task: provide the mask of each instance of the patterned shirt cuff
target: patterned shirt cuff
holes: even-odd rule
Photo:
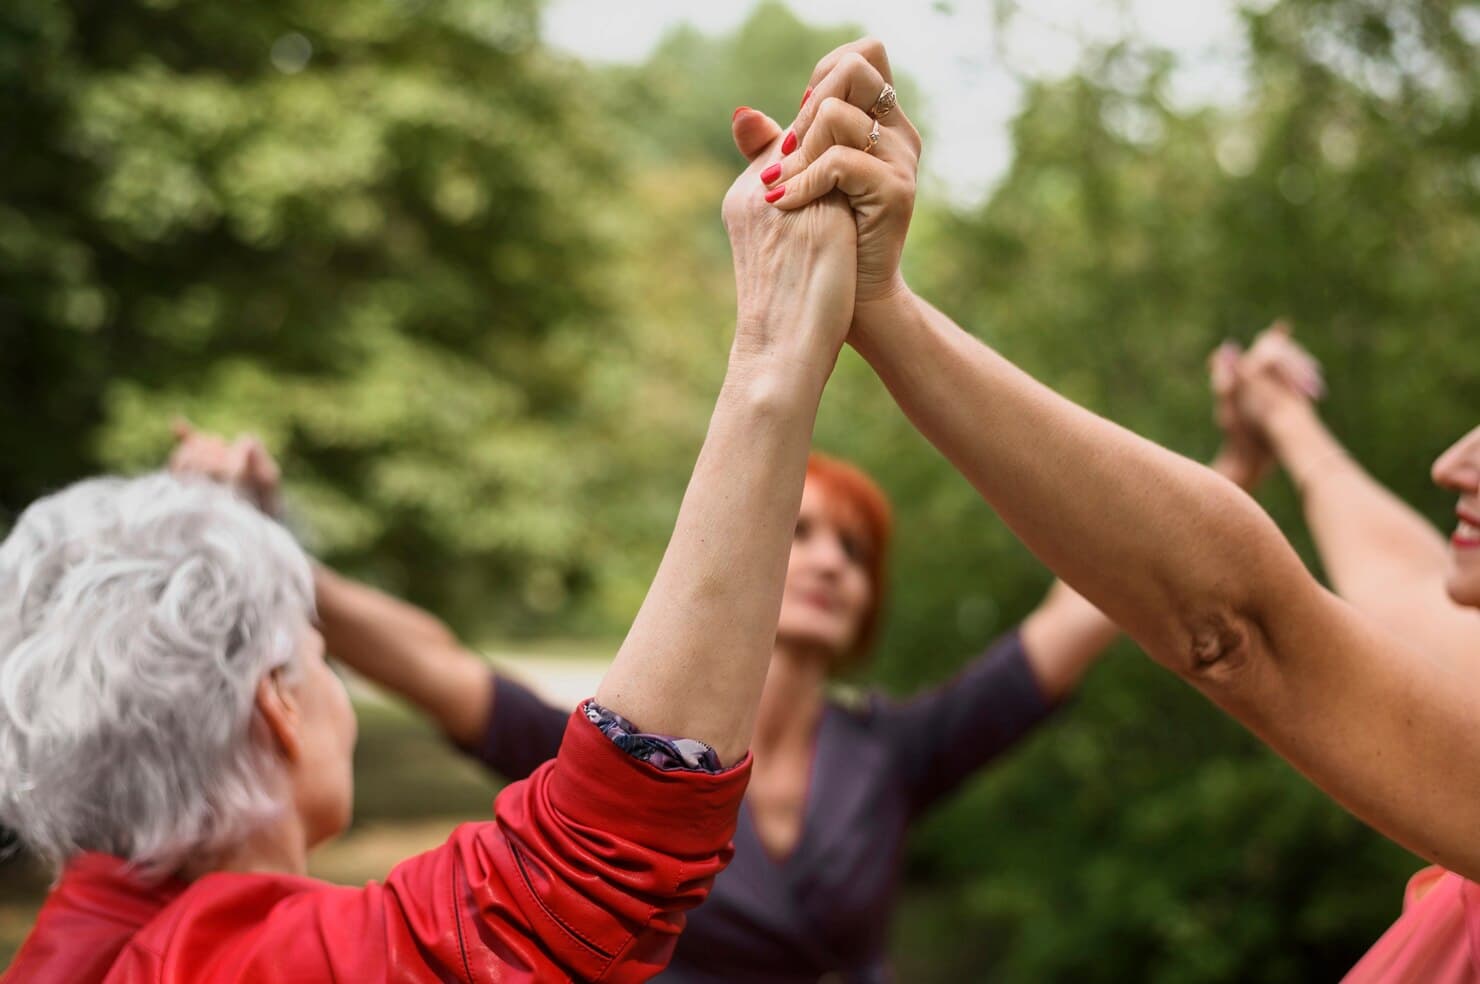
[[[703,742],[694,739],[676,738],[639,732],[632,723],[620,715],[601,706],[593,700],[583,705],[583,711],[588,720],[624,752],[663,771],[694,771],[715,774],[724,771],[714,750]]]

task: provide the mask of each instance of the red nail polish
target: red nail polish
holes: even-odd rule
[[[807,87],[801,100],[800,106],[804,106],[810,97],[813,91],[812,87]]]
[[[774,203],[784,196],[785,186],[783,185],[770,190],[765,194],[764,198],[767,203]]]
[[[760,179],[763,184],[769,185],[778,179],[781,173],[782,166],[779,162],[771,165],[762,171],[760,175]]]
[[[797,139],[794,131],[788,131],[781,147],[781,154],[787,155],[793,152],[797,146]]]
[[[751,108],[747,106],[741,106],[736,109],[732,115],[732,122],[742,113],[747,111]]]

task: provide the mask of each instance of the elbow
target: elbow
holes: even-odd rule
[[[462,650],[463,644],[460,638],[447,623],[433,616],[429,616],[423,627],[423,631],[428,643],[451,649]]]
[[[1209,614],[1190,622],[1176,654],[1178,662],[1169,668],[1233,718],[1261,736],[1273,722],[1285,719],[1295,710],[1290,701],[1289,675],[1259,618],[1229,610]]]
[[[1291,590],[1310,576],[1270,518],[1241,495],[1232,508],[1219,515],[1221,535],[1207,537],[1214,562],[1206,567],[1203,578],[1179,582],[1171,608],[1179,613],[1168,644],[1172,670],[1205,692],[1233,697],[1267,677],[1265,664],[1274,658],[1267,631],[1268,622],[1289,605]]]
[[[1220,705],[1227,707],[1238,704],[1251,695],[1258,682],[1268,677],[1263,668],[1270,650],[1261,643],[1263,636],[1257,620],[1226,606],[1214,606],[1183,618],[1158,648],[1158,662]]]
[[[1189,621],[1181,647],[1179,674],[1202,689],[1224,689],[1246,676],[1256,662],[1255,627],[1253,620],[1226,609],[1205,613]]]

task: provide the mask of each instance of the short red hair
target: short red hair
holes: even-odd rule
[[[869,652],[876,640],[887,589],[887,555],[892,533],[892,507],[886,494],[865,472],[849,462],[815,451],[808,456],[806,480],[821,487],[827,495],[832,520],[845,527],[867,545],[864,564],[872,590],[870,604],[864,615],[852,656],[854,661],[861,661]]]

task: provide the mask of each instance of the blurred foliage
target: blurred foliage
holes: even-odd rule
[[[678,30],[642,66],[588,67],[553,53],[539,42],[535,0],[353,0],[332,6],[275,0],[228,8],[189,0],[13,1],[0,10],[0,121],[15,138],[0,144],[0,370],[13,425],[0,431],[0,520],[46,490],[99,468],[151,468],[166,452],[169,417],[261,433],[283,458],[298,519],[327,560],[431,607],[468,635],[619,634],[640,601],[662,550],[723,369],[734,294],[717,203],[738,166],[726,123],[739,102],[789,120],[816,57],[857,31],[807,26],[773,3],[723,39]],[[1090,49],[1069,78],[1025,78],[1012,170],[980,208],[922,200],[906,262],[911,283],[983,338],[1071,397],[1179,451],[1206,457],[1214,445],[1202,360],[1223,337],[1246,339],[1275,316],[1290,316],[1334,384],[1325,416],[1378,477],[1439,521],[1450,504],[1427,483],[1428,462],[1472,422],[1480,380],[1480,115],[1475,100],[1480,7],[1470,2],[1279,0],[1245,11],[1250,93],[1233,108],[1185,109],[1173,96],[1178,60],[1133,38]],[[1335,980],[1394,917],[1413,859],[1356,823],[1193,693],[1122,645],[1092,676],[1058,724],[932,819],[910,851],[913,894],[897,950],[904,980]],[[962,480],[914,434],[861,361],[846,352],[824,403],[817,442],[875,473],[899,506],[890,621],[870,678],[900,691],[941,676],[1032,609],[1048,578]],[[1276,481],[1264,502],[1303,547],[1294,497]],[[992,3],[1004,26],[1024,11]]]
[[[610,305],[598,276],[607,249],[584,216],[617,188],[611,127],[580,92],[585,73],[536,44],[537,7],[527,0],[252,4],[239,9],[199,2],[22,3],[0,12],[0,61],[11,139],[0,152],[0,294],[5,300],[0,368],[15,406],[34,422],[0,437],[0,500],[12,509],[46,488],[98,467],[140,468],[162,460],[169,417],[184,413],[203,427],[257,430],[284,457],[303,524],[322,552],[440,610],[512,620],[558,607],[585,564],[579,490],[587,461],[568,447],[593,343],[607,331]]]

